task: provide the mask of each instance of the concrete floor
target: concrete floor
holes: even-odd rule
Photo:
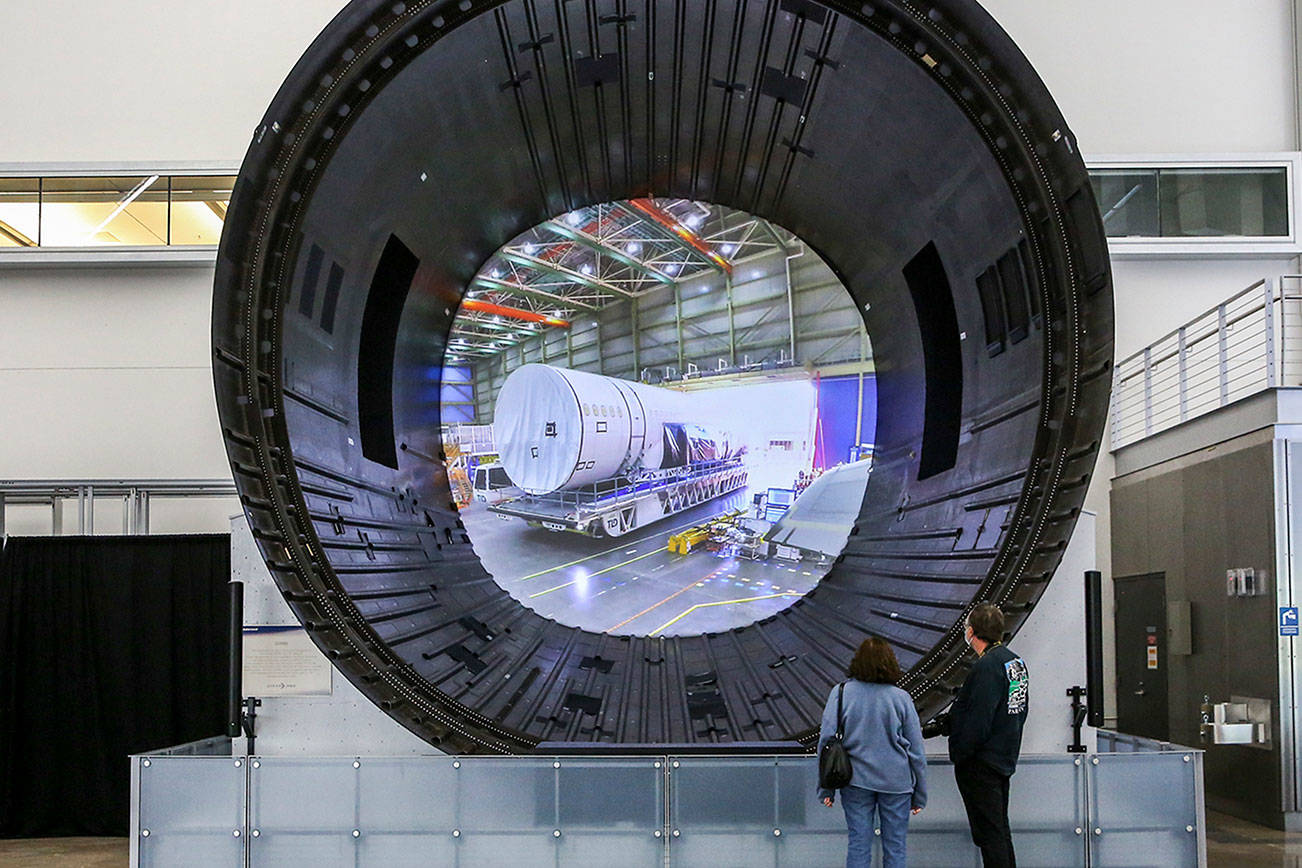
[[[719,631],[748,624],[782,610],[817,584],[831,563],[770,561],[763,562],[721,557],[706,551],[694,551],[684,556],[667,551],[668,537],[729,510],[749,507],[751,491],[744,489],[634,531],[622,538],[597,538],[530,527],[520,519],[499,517],[480,502],[463,509],[460,516],[481,560],[500,585],[529,608],[569,625],[612,634],[683,635]]]
[[[1208,825],[1207,840],[1210,868],[1302,868],[1302,834],[1283,832],[1215,812],[1209,812],[1207,817]]]
[[[1209,868],[1302,868],[1302,834],[1288,834],[1216,813],[1209,813],[1208,819]],[[0,866],[7,868],[102,868],[127,864],[129,851],[127,838],[57,838],[25,840],[0,840]]]
[[[74,838],[61,838],[0,840],[0,865],[4,868],[110,868],[117,868],[129,862],[129,842],[127,838]]]

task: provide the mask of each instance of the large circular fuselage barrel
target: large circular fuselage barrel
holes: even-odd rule
[[[431,743],[452,751],[530,752],[549,742],[710,743],[815,739],[823,702],[864,636],[882,636],[893,644],[924,719],[949,704],[970,660],[963,639],[964,614],[979,601],[1003,605],[1015,632],[1056,571],[1095,469],[1110,393],[1113,325],[1107,239],[1074,134],[1025,56],[976,0],[649,0],[616,4],[512,0],[353,0],[305,52],[256,129],[232,196],[216,266],[213,364],[220,421],[240,498],[272,574],[311,636],[361,692]],[[617,637],[562,626],[517,602],[486,573],[454,507],[443,460],[438,397],[452,328],[462,297],[485,262],[519,234],[577,208],[647,196],[705,201],[751,213],[796,234],[826,262],[852,297],[871,342],[878,406],[873,473],[846,548],[817,586],[782,612],[723,634]],[[724,296],[691,298],[692,305],[728,306],[739,342],[787,347],[820,330],[817,310]],[[621,293],[600,304],[601,356],[571,348],[566,364],[636,380],[639,357]],[[580,458],[596,473],[633,465],[636,386],[604,382],[588,402],[625,409],[621,447]],[[676,338],[679,361],[713,364],[718,345],[699,350],[690,329]],[[559,464],[528,487],[573,484],[576,469]]]

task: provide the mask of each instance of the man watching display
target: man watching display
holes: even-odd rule
[[[1004,616],[998,607],[984,603],[971,611],[965,623],[965,640],[978,656],[948,713],[924,731],[926,735],[949,735],[949,754],[954,766],[955,778],[967,812],[972,839],[981,852],[984,868],[1015,868],[1015,858],[1008,816],[1009,783],[1019,756],[1023,729],[1029,706],[1029,680],[1026,662],[1003,644]]]

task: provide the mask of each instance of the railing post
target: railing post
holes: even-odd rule
[[[1187,361],[1186,326],[1181,326],[1177,333],[1178,349],[1177,353],[1178,373],[1178,401],[1179,419],[1182,423],[1188,419],[1187,368]]]
[[[1220,304],[1217,309],[1218,322],[1217,331],[1218,355],[1218,374],[1220,403],[1221,407],[1228,403],[1229,395],[1228,350],[1227,319],[1226,304]]]
[[[1111,448],[1115,450],[1120,448],[1122,439],[1121,430],[1121,403],[1120,394],[1122,379],[1122,366],[1118,365],[1113,368],[1113,382],[1110,399],[1111,417]]]
[[[1275,349],[1275,279],[1268,279],[1265,284],[1265,291],[1263,313],[1263,320],[1265,336],[1265,352],[1267,387],[1275,387],[1278,383]]]
[[[1279,313],[1278,373],[1280,385],[1291,385],[1290,375],[1290,361],[1287,337],[1290,322],[1288,289],[1289,276],[1282,276],[1278,279]]]
[[[1152,432],[1152,377],[1151,346],[1144,349],[1144,420],[1145,436],[1151,436]]]

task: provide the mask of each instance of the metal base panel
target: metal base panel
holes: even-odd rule
[[[221,757],[146,755],[133,757],[134,864],[447,865],[523,864],[566,866],[838,866],[845,863],[846,832],[841,807],[825,808],[815,798],[817,763],[810,757],[660,755],[643,756],[425,757]],[[1019,865],[1049,868],[1096,865],[1206,866],[1201,753],[1191,750],[1158,751],[1147,745],[1140,752],[1081,755],[1024,756],[1011,783],[1010,816]],[[929,805],[910,821],[909,860],[919,865],[980,866],[948,761],[932,757],[928,772]]]

